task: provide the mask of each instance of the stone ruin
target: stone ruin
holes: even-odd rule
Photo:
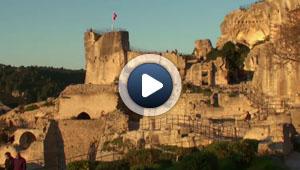
[[[194,53],[195,57],[199,60],[206,60],[206,57],[209,52],[213,49],[211,42],[209,39],[204,39],[206,40],[196,40],[195,43],[195,48]]]
[[[245,62],[245,69],[254,71],[253,79],[249,82],[232,85],[228,84],[228,72],[225,61],[221,57],[208,61],[207,54],[213,49],[209,40],[197,40],[195,44],[194,57],[187,57],[174,52],[164,52],[158,53],[168,59],[176,65],[182,78],[183,88],[182,94],[176,105],[164,115],[156,117],[142,117],[134,116],[123,104],[118,94],[117,81],[122,68],[128,61],[146,52],[130,50],[129,33],[125,31],[111,32],[99,34],[91,30],[87,31],[84,36],[86,67],[86,76],[84,84],[72,85],[63,90],[58,98],[35,104],[38,109],[21,113],[18,109],[14,109],[4,115],[0,116],[0,120],[14,130],[11,134],[11,142],[0,147],[0,153],[21,151],[23,155],[29,162],[29,167],[38,167],[42,166],[48,169],[64,169],[66,164],[73,161],[86,159],[93,160],[110,160],[117,159],[123,156],[115,152],[123,148],[123,152],[132,147],[152,147],[162,145],[174,145],[184,147],[192,147],[206,145],[216,140],[255,139],[260,141],[259,153],[280,153],[287,154],[293,149],[291,137],[300,131],[299,86],[299,62],[282,60],[270,51],[272,45],[276,44],[276,37],[281,29],[270,31],[271,22],[276,22],[276,26],[286,22],[285,16],[296,8],[297,0],[290,0],[285,3],[270,0],[252,5],[249,9],[241,9],[233,12],[226,16],[221,28],[222,34],[218,42],[218,47],[228,41],[240,42],[252,48]],[[121,140],[124,145],[110,150],[105,149],[109,141]],[[270,15],[277,11],[281,15]],[[0,156],[0,162],[5,161]],[[271,20],[270,17],[279,16]],[[269,41],[268,37],[274,37]],[[266,41],[261,44],[256,43]]]

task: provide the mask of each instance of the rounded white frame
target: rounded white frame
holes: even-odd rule
[[[181,78],[176,66],[170,61],[164,57],[159,55],[153,54],[145,54],[137,57],[129,61],[122,70],[120,75],[119,78],[119,82],[118,86],[120,95],[123,101],[128,108],[134,112],[143,116],[157,116],[162,114],[168,111],[175,105],[178,100],[180,96],[182,87],[181,82]],[[147,63],[153,63],[158,64],[164,67],[169,73],[172,79],[173,85],[173,89],[171,94],[168,100],[163,104],[162,105],[155,108],[144,108],[135,103],[131,98],[128,93],[127,84],[128,79],[132,71],[138,66]]]

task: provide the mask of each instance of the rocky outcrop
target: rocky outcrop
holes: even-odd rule
[[[117,79],[121,70],[126,63],[127,62],[127,58],[126,54],[129,49],[129,36],[127,31],[113,32],[109,32],[102,35],[96,33],[92,31],[87,31],[84,36],[85,46],[86,69],[86,73],[85,84],[113,84]]]
[[[286,21],[285,25],[281,26],[278,31],[279,35],[277,40],[267,42],[263,44],[255,46],[250,52],[247,57],[245,61],[245,70],[255,71],[253,76],[252,85],[255,89],[260,90],[264,94],[268,96],[272,96],[272,100],[274,97],[278,97],[282,99],[288,99],[290,103],[298,105],[300,102],[300,86],[299,88],[300,80],[300,68],[299,47],[300,43],[299,34],[300,26],[299,28],[300,18],[300,9],[296,10],[290,11],[287,15],[290,19]]]
[[[203,58],[205,60],[207,55],[212,49],[213,48],[210,40],[209,39],[206,39],[202,40],[196,40],[195,43],[194,55],[195,55],[197,59],[199,59]]]
[[[283,24],[288,19],[287,12],[297,8],[300,4],[300,0],[267,0],[265,1],[258,2],[248,7],[243,7],[228,14],[225,18],[221,25],[221,32],[222,34],[217,43],[217,47],[220,48],[228,41],[236,42],[244,44],[252,48],[256,44],[263,41],[277,39],[278,29],[279,25]]]
[[[255,71],[253,76],[252,85],[257,89],[261,90],[265,94],[272,96],[278,96],[290,98],[291,97],[295,97],[300,91],[299,87],[300,81],[300,63],[284,59],[279,55],[272,53],[275,47],[271,44],[268,43],[257,47],[249,53],[249,55],[246,61],[246,69]]]

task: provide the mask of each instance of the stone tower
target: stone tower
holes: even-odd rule
[[[111,32],[104,33],[103,35],[97,33],[91,30],[84,33],[84,39],[85,51],[86,67],[85,65],[86,71],[85,84],[97,84],[106,85],[113,84],[117,80],[122,68],[126,64],[127,60],[127,52],[129,49],[129,34],[127,31]]]

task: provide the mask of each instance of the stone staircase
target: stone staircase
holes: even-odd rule
[[[268,96],[260,92],[258,91],[260,90],[254,90],[250,91],[246,94],[247,98],[251,101],[254,107],[258,108],[260,113],[259,115],[262,117],[266,117],[270,115],[279,114],[289,113],[291,107],[288,99],[285,99],[280,97]]]

